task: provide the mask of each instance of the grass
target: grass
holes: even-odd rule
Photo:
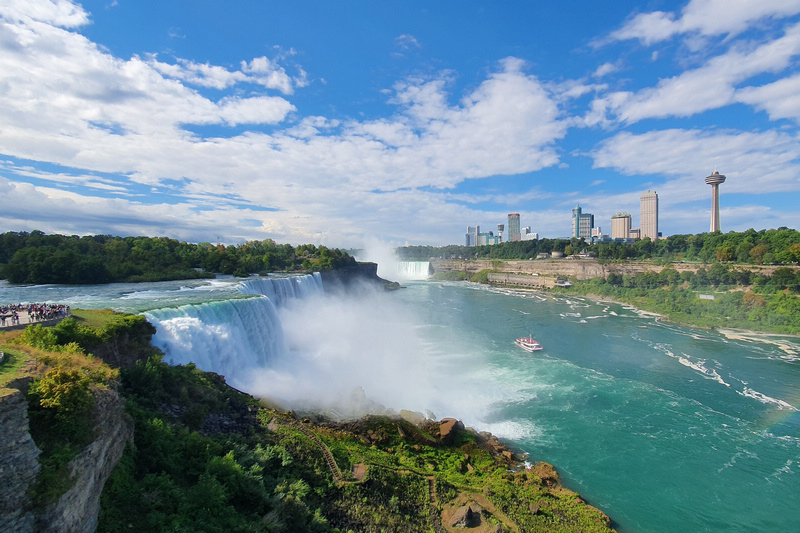
[[[94,310],[72,309],[72,315],[81,325],[90,327],[95,329],[99,329],[107,325],[117,313],[110,309]]]

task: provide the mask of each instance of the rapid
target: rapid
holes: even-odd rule
[[[729,531],[790,531],[800,522],[800,409],[800,340],[790,337],[726,334],[677,326],[627,306],[553,294],[498,289],[469,283],[424,281],[427,266],[416,264],[402,267],[409,271],[400,290],[385,293],[360,291],[355,295],[326,292],[319,275],[90,286],[12,286],[0,281],[0,303],[51,302],[82,308],[107,308],[144,314],[158,329],[153,341],[173,364],[195,363],[199,368],[223,374],[231,385],[291,408],[323,410],[331,416],[356,416],[365,412],[413,410],[435,417],[455,416],[478,430],[489,430],[534,460],[555,464],[565,485],[611,516],[620,532]],[[545,349],[531,354],[513,346],[515,337],[532,335]]]

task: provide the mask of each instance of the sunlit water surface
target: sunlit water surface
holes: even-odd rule
[[[145,314],[158,328],[154,341],[174,363],[196,362],[201,368],[222,373],[234,386],[296,406],[318,406],[343,417],[367,408],[412,409],[437,417],[455,416],[477,429],[492,431],[531,458],[556,464],[564,484],[610,515],[621,532],[721,531],[794,531],[800,523],[800,364],[798,339],[767,337],[757,341],[731,340],[720,334],[663,323],[630,307],[530,292],[497,290],[467,283],[406,282],[406,288],[390,293],[362,293],[357,297],[327,294],[318,280],[305,278],[302,285],[264,289],[264,282],[241,282],[233,279],[93,286],[10,286],[0,282],[0,302],[57,302],[83,308],[107,308]],[[532,355],[513,346],[514,338],[530,334],[546,347]]]

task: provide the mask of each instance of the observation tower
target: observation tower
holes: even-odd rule
[[[726,176],[721,174],[715,170],[712,174],[705,178],[705,183],[712,186],[712,202],[711,213],[710,232],[715,232],[720,231],[719,198],[719,185],[725,182]]]

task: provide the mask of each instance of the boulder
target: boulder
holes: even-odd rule
[[[461,421],[453,418],[445,418],[440,421],[440,438],[442,442],[449,445],[453,443],[456,435],[458,431],[462,431],[466,428]]]
[[[453,513],[451,520],[451,527],[456,528],[473,528],[481,525],[480,507],[473,503],[471,503],[460,508]],[[473,506],[477,508],[473,510]]]

